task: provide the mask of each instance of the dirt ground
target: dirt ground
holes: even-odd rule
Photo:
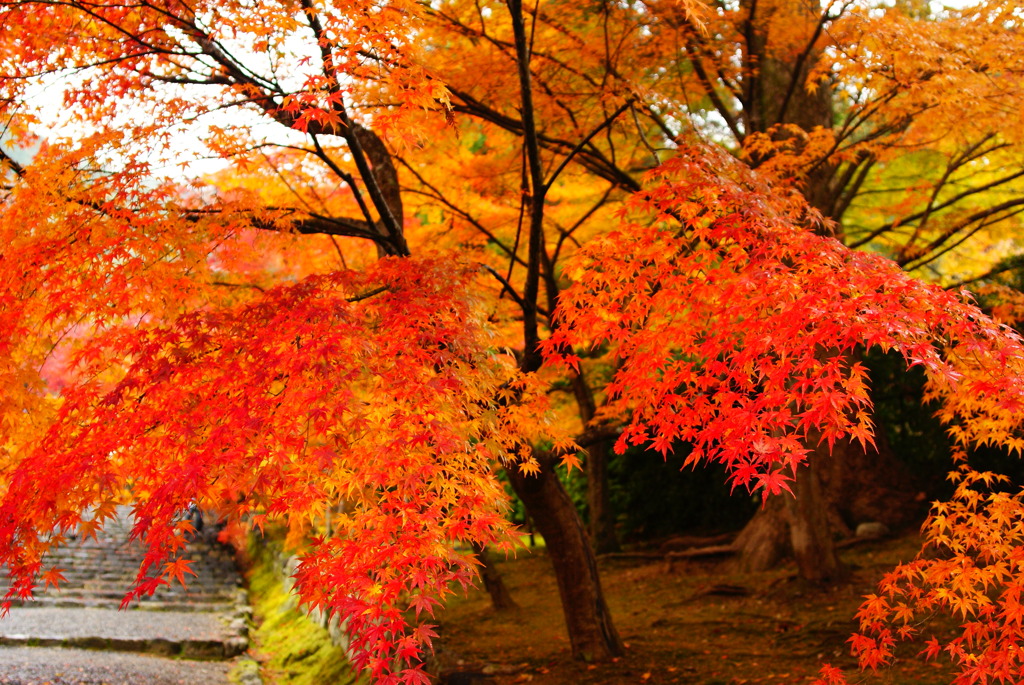
[[[435,668],[450,685],[532,683],[539,685],[646,683],[678,683],[712,685],[755,683],[805,683],[813,680],[823,662],[845,669],[850,682],[893,683],[912,685],[950,683],[952,678],[948,663],[924,663],[913,656],[920,648],[911,648],[892,668],[877,674],[860,673],[845,641],[856,628],[853,617],[863,595],[873,591],[880,576],[899,561],[911,559],[920,545],[915,534],[901,538],[862,544],[843,551],[843,560],[854,569],[849,581],[841,585],[809,586],[796,579],[792,567],[761,574],[729,574],[726,562],[676,562],[671,568],[663,561],[607,560],[601,563],[603,583],[616,626],[627,647],[626,655],[612,663],[584,664],[571,659],[553,577],[543,550],[527,551],[497,564],[520,608],[509,613],[496,614],[482,588],[450,601],[440,618],[441,637]]]

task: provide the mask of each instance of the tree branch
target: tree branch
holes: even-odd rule
[[[907,265],[913,262],[919,262],[912,268],[917,268],[934,259],[939,255],[926,256],[940,248],[959,232],[976,223],[987,225],[1016,214],[1018,210],[1004,217],[995,217],[998,213],[1024,206],[1024,197],[1019,197],[980,210],[957,222],[945,230],[926,247],[915,254],[911,254],[896,260],[901,267],[908,268]],[[972,230],[971,235],[978,230],[980,226]]]
[[[384,229],[385,245],[390,245],[389,252],[402,256],[408,256],[410,252],[404,238],[402,228],[394,214],[368,162],[367,155],[356,131],[354,122],[350,118],[344,103],[340,79],[334,64],[331,39],[326,33],[319,19],[319,14],[311,0],[300,0],[301,6],[320,48],[322,66],[328,81],[328,89],[334,97],[331,106],[343,126],[343,130],[339,132],[347,142],[353,159]]]
[[[563,160],[544,184],[545,189],[551,185],[570,162],[590,141],[597,134],[603,129],[608,126],[620,115],[633,104],[633,98],[629,98],[625,103],[618,108],[576,145],[573,149]]]
[[[520,108],[525,146],[524,151],[528,170],[529,186],[523,188],[530,206],[529,221],[527,268],[523,294],[524,357],[522,366],[524,371],[533,372],[540,368],[542,361],[539,349],[539,333],[537,311],[542,253],[544,249],[543,217],[546,191],[533,105],[530,65],[530,55],[522,9],[522,0],[508,0],[507,5],[511,18],[516,52],[520,92]]]
[[[725,121],[728,127],[738,142],[742,143],[744,136],[733,113],[722,100],[703,66],[699,54],[695,54],[692,45],[688,43],[684,52],[689,53],[689,60],[692,67],[712,104]]]
[[[991,182],[980,186],[973,187],[952,196],[943,202],[933,206],[930,211],[934,213],[951,206],[970,196],[992,189],[1010,182],[1018,178],[1024,177],[1024,170],[1020,170]],[[902,218],[897,222],[889,222],[874,230],[865,237],[848,245],[852,248],[860,247],[881,235],[895,228],[897,224],[904,225],[922,218],[928,213],[923,210]],[[998,211],[997,206],[993,211]]]

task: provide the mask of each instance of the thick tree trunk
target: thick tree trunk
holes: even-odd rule
[[[499,612],[508,611],[519,608],[504,582],[503,577],[494,565],[493,556],[486,547],[473,544],[474,553],[480,563],[480,573],[486,590],[490,596],[493,608]]]
[[[739,572],[761,572],[775,567],[792,554],[792,549],[784,503],[781,495],[768,498],[735,539],[734,546],[740,551],[734,564]]]
[[[739,568],[749,571],[766,570],[790,555],[796,559],[801,576],[809,580],[825,580],[843,572],[834,551],[834,534],[848,534],[860,522],[877,521],[895,528],[906,524],[918,510],[912,476],[901,470],[885,441],[883,428],[877,427],[878,451],[841,442],[831,456],[824,447],[814,447],[809,465],[800,471],[793,488],[796,499],[786,495],[771,497],[737,538]],[[787,142],[793,154],[801,152],[815,128],[831,129],[834,124],[834,84],[820,81],[810,90],[806,79],[821,55],[819,42],[811,39],[821,29],[821,6],[810,2],[790,17],[786,30],[806,34],[806,51],[801,54],[771,54],[768,31],[779,30],[770,19],[771,6],[752,0],[740,0],[740,6],[749,13],[743,59],[749,70],[744,78],[747,97],[743,114],[749,132],[770,132],[776,142]],[[841,238],[846,194],[855,174],[839,173],[856,169],[859,163],[833,161],[815,163],[800,185],[805,198],[831,222],[808,226],[820,234]],[[755,165],[769,160],[755,157]]]
[[[613,625],[610,613],[604,600],[594,554],[588,536],[574,505],[559,480],[550,459],[540,459],[541,469],[537,475],[527,476],[520,473],[514,468],[509,469],[509,478],[514,490],[526,507],[537,529],[545,540],[548,555],[554,569],[573,656],[588,661],[604,660],[623,654],[623,645]]]
[[[809,464],[797,472],[793,485],[793,497],[786,497],[784,501],[788,520],[791,546],[800,577],[805,580],[819,582],[840,579],[847,575],[847,570],[840,561],[834,543],[832,528],[829,524],[829,509],[823,491],[818,462],[822,457],[828,458],[827,454],[821,455],[822,451],[828,452],[826,447],[811,454]]]
[[[794,494],[783,493],[769,497],[762,509],[758,511],[736,539],[735,545],[740,551],[736,564],[739,570],[747,572],[759,572],[775,567],[785,559],[794,558],[800,578],[813,582],[820,582],[839,579],[847,574],[837,555],[834,538],[836,527],[830,520],[833,514],[825,484],[821,480],[820,455],[813,454],[808,464],[801,468],[791,486]]]
[[[801,579],[814,582],[840,579],[847,574],[836,553],[834,534],[846,528],[841,521],[836,521],[835,510],[829,497],[833,494],[822,481],[821,459],[830,457],[813,453],[808,464],[801,468],[791,486],[793,494],[783,493],[769,497],[736,539],[734,546],[740,550],[735,564],[741,572],[759,572],[773,568],[786,559],[794,558]]]
[[[757,512],[738,537],[735,544],[739,548],[738,567],[745,571],[762,571],[777,565],[783,558],[796,557],[801,576],[809,580],[822,580],[832,577],[837,570],[833,561],[834,545],[820,542],[824,536],[831,542],[836,534],[849,536],[859,523],[880,522],[895,530],[914,521],[923,511],[912,474],[897,459],[889,446],[882,426],[876,426],[876,449],[865,450],[857,443],[839,442],[830,455],[824,446],[812,453],[809,467],[802,469],[793,488],[796,500],[785,494],[771,497],[763,508]]]

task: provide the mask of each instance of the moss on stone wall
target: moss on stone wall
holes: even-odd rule
[[[314,622],[296,607],[295,597],[286,588],[280,553],[271,542],[259,541],[250,545],[248,550],[249,566],[246,575],[256,625],[251,633],[252,649],[261,664],[261,672],[264,682],[282,685],[345,685],[367,682],[365,678],[360,678],[348,661],[343,649],[333,643],[327,630]]]

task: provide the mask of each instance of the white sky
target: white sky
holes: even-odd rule
[[[235,108],[203,116],[201,120],[183,128],[182,132],[174,137],[173,149],[175,154],[164,160],[153,159],[154,170],[159,176],[162,168],[168,176],[181,177],[182,172],[180,164],[187,161],[189,166],[185,175],[192,177],[213,173],[228,166],[228,162],[218,157],[210,156],[202,143],[209,125],[227,127],[239,125],[239,117],[246,117],[239,109]],[[63,101],[63,91],[68,82],[67,77],[52,77],[30,89],[26,105],[38,115],[43,125],[34,132],[49,141],[64,138],[75,139],[87,131],[80,123],[73,121],[74,113],[66,108]],[[932,2],[932,6],[938,13],[944,8],[958,9],[974,4],[974,0],[944,0]],[[31,158],[31,151],[10,150],[11,156],[23,162]],[[247,117],[244,125],[259,126],[260,116],[254,113]],[[145,120],[148,113],[140,108],[128,115]],[[288,142],[301,144],[304,136],[296,131],[294,138]],[[281,127],[275,123],[267,128],[281,134]],[[302,46],[297,46],[297,53],[305,52]],[[0,135],[0,143],[6,139],[7,135]]]

